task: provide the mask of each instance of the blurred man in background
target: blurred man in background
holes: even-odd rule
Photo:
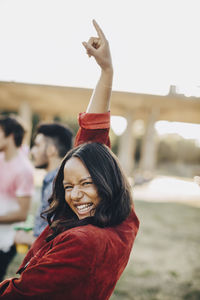
[[[15,237],[14,223],[26,220],[33,191],[33,168],[27,156],[23,151],[21,147],[25,133],[25,128],[16,117],[2,117],[0,119],[0,281],[2,281],[7,269],[8,265],[16,253],[16,248],[14,244],[14,235]]]
[[[38,126],[33,146],[31,152],[33,159],[34,165],[36,168],[45,169],[47,173],[43,181],[42,187],[41,200],[35,219],[33,233],[31,234],[24,231],[23,230],[17,231],[15,239],[16,243],[31,245],[44,229],[47,225],[47,221],[41,218],[40,213],[47,209],[49,205],[48,200],[51,196],[53,183],[55,176],[63,158],[67,152],[71,149],[72,145],[72,137],[73,139],[72,131],[67,127],[58,123],[43,123]]]

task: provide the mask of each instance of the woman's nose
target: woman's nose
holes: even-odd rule
[[[71,199],[74,200],[80,199],[82,196],[82,192],[79,188],[79,187],[74,186],[71,192]]]

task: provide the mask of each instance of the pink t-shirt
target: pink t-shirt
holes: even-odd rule
[[[32,195],[33,189],[33,168],[26,154],[19,150],[19,154],[14,158],[7,162],[4,158],[4,153],[0,153],[0,193],[1,197],[4,193],[7,196],[12,197],[12,198],[24,196],[28,196]]]
[[[27,156],[23,151],[19,150],[19,152],[17,156],[9,161],[6,161],[4,157],[4,153],[0,152],[0,214],[1,216],[18,209],[18,204],[17,197],[32,196],[34,190],[33,179],[33,167]],[[0,250],[8,251],[10,247],[13,243],[14,233],[13,224],[0,224],[0,237],[1,235],[0,244]]]

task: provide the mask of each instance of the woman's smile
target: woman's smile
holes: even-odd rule
[[[76,208],[77,212],[79,215],[83,215],[87,214],[88,215],[95,207],[93,203],[89,203],[85,204],[78,204],[73,206]]]

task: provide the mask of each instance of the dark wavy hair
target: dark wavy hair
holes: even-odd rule
[[[46,218],[53,232],[47,237],[47,241],[51,240],[60,233],[70,228],[91,224],[100,227],[115,226],[123,222],[129,215],[131,210],[132,198],[131,189],[127,179],[121,169],[117,158],[107,146],[99,143],[86,143],[88,144],[83,144],[69,151],[64,158],[59,169],[54,182],[53,194],[49,200],[50,208],[40,215]],[[97,188],[98,194],[101,200],[97,206],[94,215],[81,220],[79,220],[76,214],[71,209],[65,200],[65,191],[63,186],[64,168],[67,161],[73,157],[79,158],[88,170],[93,182]]]

